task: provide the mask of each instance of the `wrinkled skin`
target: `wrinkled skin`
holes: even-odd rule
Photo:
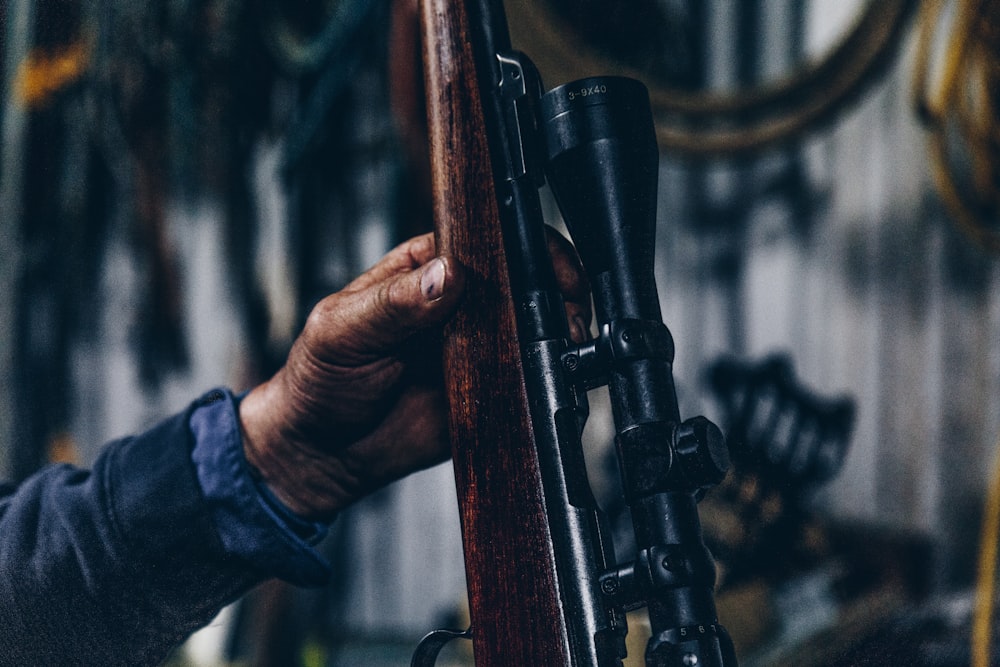
[[[433,236],[427,233],[403,243],[341,291],[327,297],[315,307],[282,368],[275,376],[249,393],[241,403],[240,413],[247,459],[278,498],[303,518],[325,520],[356,500],[412,472],[443,461],[448,457],[440,346],[440,328],[455,311],[464,289],[464,269],[453,257],[437,257]],[[558,281],[564,295],[571,336],[580,343],[588,336],[591,314],[588,287],[572,245],[552,231],[549,244]]]

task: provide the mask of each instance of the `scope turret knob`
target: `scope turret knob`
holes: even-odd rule
[[[728,471],[730,463],[728,451],[722,431],[713,423],[701,415],[682,422],[673,432],[673,448],[676,455],[676,462],[685,478],[697,488],[706,489],[716,485],[724,479]]]

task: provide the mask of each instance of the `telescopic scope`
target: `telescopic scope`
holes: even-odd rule
[[[647,605],[652,633],[645,656],[647,667],[690,665],[725,667],[737,664],[730,638],[718,621],[713,596],[715,573],[713,558],[704,544],[696,504],[703,492],[723,479],[730,461],[721,430],[703,417],[680,420],[672,372],[674,345],[661,314],[654,275],[657,178],[659,155],[648,95],[643,83],[622,77],[594,77],[559,86],[540,98],[541,131],[545,139],[548,181],[591,282],[599,330],[594,365],[605,369],[616,433],[616,445],[624,495],[629,506],[638,551],[635,561],[605,576],[611,590],[626,591],[617,599],[625,608]]]

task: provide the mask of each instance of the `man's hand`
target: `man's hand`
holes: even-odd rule
[[[409,473],[445,460],[449,454],[445,429],[445,411],[441,369],[440,327],[456,309],[464,288],[464,274],[461,265],[451,257],[436,257],[433,237],[429,233],[402,244],[341,291],[326,298],[314,308],[284,367],[270,380],[251,391],[240,404],[246,458],[279,499],[304,518],[325,520],[356,500]],[[549,241],[558,280],[566,299],[571,334],[579,343],[588,335],[590,317],[589,290],[572,246],[554,232]]]

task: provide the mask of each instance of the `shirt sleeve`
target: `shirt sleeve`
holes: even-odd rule
[[[330,575],[330,564],[313,548],[326,534],[328,525],[306,521],[297,516],[274,496],[265,485],[257,479],[245,458],[238,418],[238,399],[228,390],[218,389],[206,395],[192,414],[190,424],[195,443],[192,455],[200,484],[223,545],[228,551],[251,562],[262,570],[295,584],[309,586],[322,585]]]
[[[235,401],[229,393],[217,390],[145,433],[108,444],[89,471],[62,464],[47,467],[17,487],[0,488],[0,666],[15,665],[49,666],[158,664],[180,641],[213,619],[219,610],[268,577],[281,576],[302,583],[320,583],[328,568],[308,544],[321,533],[320,527],[300,525],[260,494],[242,457]]]

